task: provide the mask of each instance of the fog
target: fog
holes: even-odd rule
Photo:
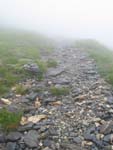
[[[30,30],[36,31],[52,36],[78,39],[79,38],[91,38],[96,39],[102,42],[110,47],[113,47],[113,0],[0,0],[0,25],[3,26],[13,27]]]

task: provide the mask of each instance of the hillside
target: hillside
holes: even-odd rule
[[[0,52],[1,50],[0,75],[0,90],[1,94],[0,103],[0,149],[3,150],[73,150],[111,150],[113,139],[113,105],[112,74],[112,51],[98,43],[97,41],[87,40],[74,42],[74,44],[66,42],[66,44],[57,42],[56,47],[53,47],[54,42],[45,37],[34,34],[22,32],[12,31],[5,32],[1,31],[1,45]]]
[[[39,34],[34,33],[25,31],[13,30],[4,29],[0,29],[0,94],[3,94],[8,91],[11,86],[12,86],[17,82],[23,79],[24,78],[26,78],[26,74],[28,77],[31,75],[24,71],[23,68],[24,64],[33,63],[40,63],[40,65],[42,64],[38,61],[41,61],[41,57],[42,53],[48,53],[52,51],[54,46],[53,41],[48,38],[43,36]]]

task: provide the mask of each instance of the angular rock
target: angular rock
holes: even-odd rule
[[[9,141],[13,142],[18,140],[21,139],[22,135],[20,132],[11,132],[6,136],[6,140]]]
[[[6,150],[16,150],[17,144],[14,142],[8,142],[6,146]]]
[[[52,141],[48,139],[44,140],[43,146],[44,145],[46,147],[51,147],[52,143]]]
[[[34,92],[30,93],[27,97],[27,99],[28,99],[32,101],[36,100],[37,96],[38,98],[38,93],[35,93]]]
[[[80,144],[82,141],[80,137],[75,137],[74,139],[73,137],[73,142],[78,143],[76,144]]]
[[[54,69],[50,70],[49,68],[47,75],[48,76],[53,76],[53,77],[57,76],[61,74],[66,70],[62,69],[57,68],[59,69],[56,69],[52,70]]]
[[[49,130],[49,134],[53,136],[59,135],[58,134],[57,130],[53,127],[52,126]]]
[[[32,130],[31,130],[25,135],[24,140],[25,144],[30,148],[37,148],[39,144],[38,140],[39,136],[37,132],[38,131]]]
[[[109,134],[110,134],[113,129],[113,121],[109,122],[107,122],[104,124],[100,126],[100,133],[102,134],[106,134],[104,135]]]
[[[64,78],[61,78],[63,79],[59,79],[52,82],[55,84],[57,84],[66,85],[70,83],[70,81]]]
[[[110,143],[111,145],[113,142],[113,134],[109,134],[105,136],[103,140],[106,142]]]
[[[109,97],[107,97],[107,101],[109,104],[113,104],[113,97],[111,96]]]
[[[43,99],[43,103],[46,105],[49,103],[53,102],[57,101],[56,100],[50,97],[51,98],[47,98]]]
[[[91,75],[94,75],[98,72],[91,70],[88,71],[84,73]]]
[[[72,91],[72,95],[73,97],[78,96],[81,94],[82,94],[82,90],[78,88]]]
[[[34,123],[29,123],[29,124],[22,126],[19,127],[18,130],[19,131],[21,132],[30,130],[31,128],[32,130],[33,124]]]

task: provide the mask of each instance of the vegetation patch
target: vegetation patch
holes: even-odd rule
[[[88,51],[89,55],[94,59],[97,65],[98,69],[100,73],[109,83],[113,85],[113,51],[105,46],[94,40],[78,40],[80,41],[76,41],[75,46],[77,48],[82,49]]]
[[[58,87],[52,86],[50,89],[51,94],[55,96],[58,96],[65,95],[69,94],[69,88],[65,87]]]
[[[14,130],[19,126],[22,115],[21,111],[20,113],[16,113],[12,112],[9,111],[4,108],[0,110],[0,124],[2,129],[6,131]]]
[[[51,44],[51,40],[39,34],[32,33],[23,31],[10,30],[6,29],[0,29],[0,96],[2,96],[7,92],[8,92],[10,88],[20,81],[25,80],[23,79],[34,77],[34,74],[29,73],[23,69],[23,67],[25,64],[32,63],[37,63],[41,70],[38,76],[39,79],[42,79],[43,77],[44,72],[46,71],[47,67],[46,63],[41,60],[41,54],[49,51],[53,49],[53,45]],[[37,79],[37,74],[36,77]]]
[[[23,95],[27,93],[28,92],[28,88],[24,85],[22,84],[18,84],[15,86],[15,90],[16,94],[20,94]]]
[[[58,64],[56,60],[50,59],[48,59],[47,64],[48,67],[57,67]]]

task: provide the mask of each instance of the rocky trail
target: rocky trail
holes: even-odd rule
[[[86,52],[73,48],[62,48],[55,51],[49,56],[43,56],[43,60],[50,58],[58,60],[58,66],[55,68],[50,68],[45,75],[44,80],[40,81],[33,79],[26,80],[26,81],[22,83],[29,87],[29,93],[23,96],[21,95],[11,94],[7,97],[11,102],[11,104],[7,106],[9,110],[14,111],[24,110],[24,116],[20,126],[16,131],[10,131],[7,135],[1,131],[0,136],[0,149],[3,150],[112,150],[113,148],[113,92],[111,86],[102,79],[98,73],[94,60],[90,58]],[[66,87],[70,91],[62,95],[55,96],[51,94],[50,89],[51,85],[59,88]],[[1,102],[1,107],[5,106]],[[28,118],[28,120],[25,119]]]

